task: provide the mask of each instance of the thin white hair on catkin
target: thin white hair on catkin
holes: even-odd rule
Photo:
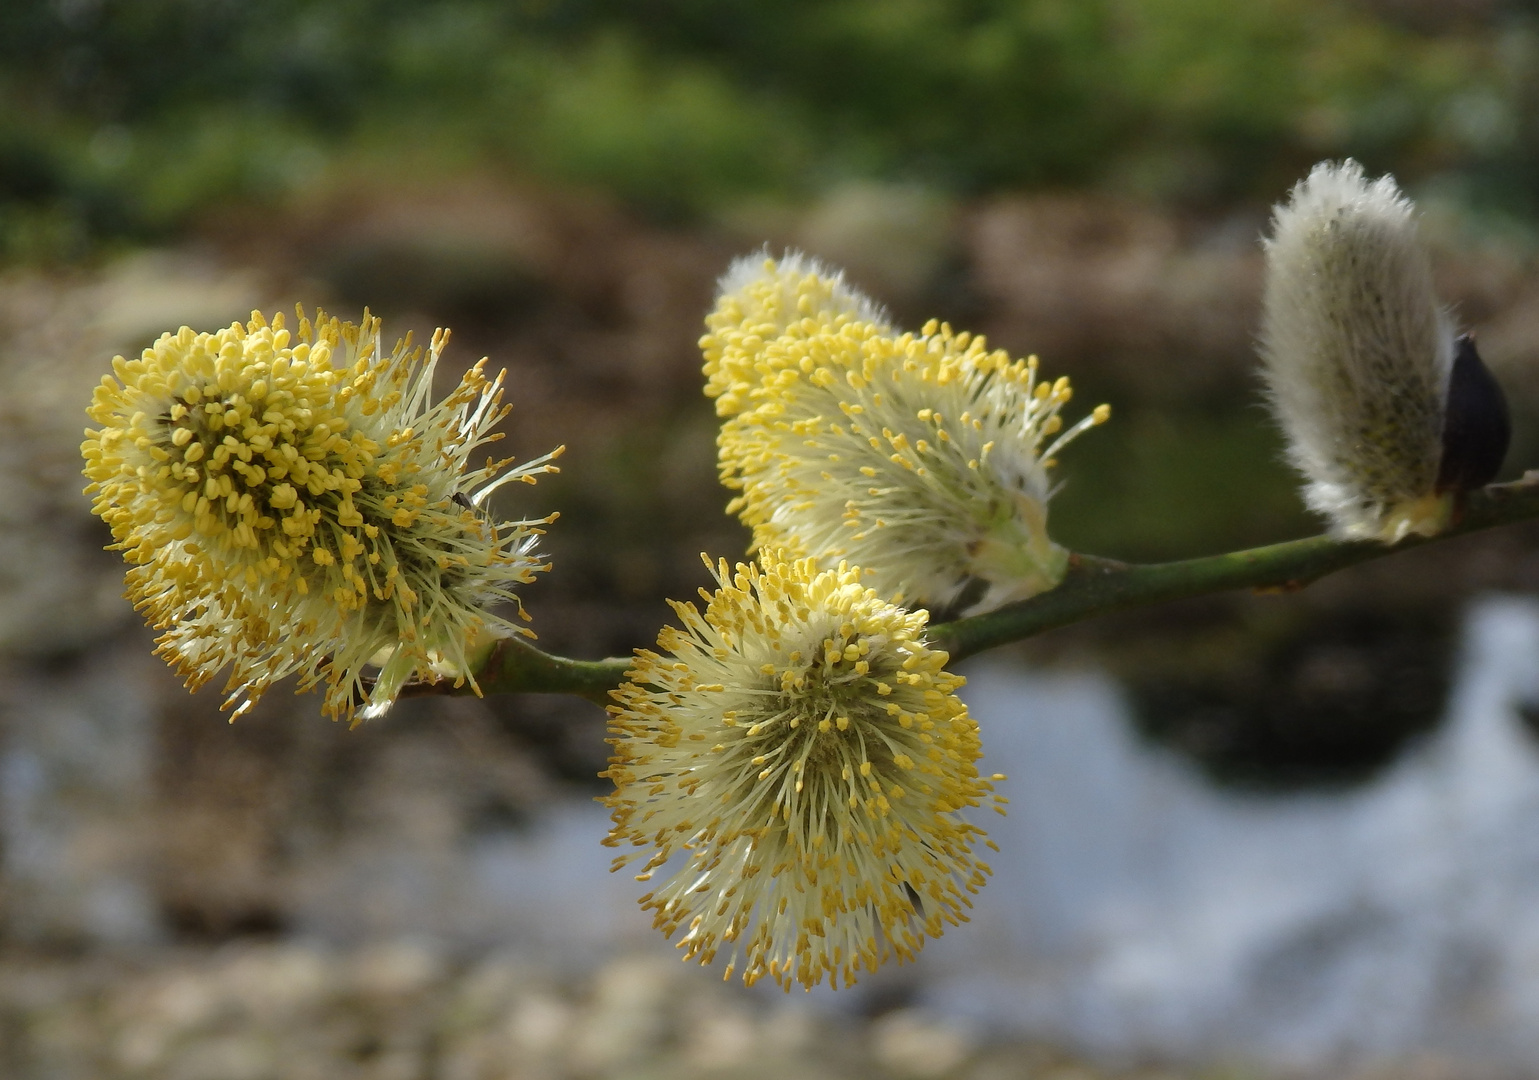
[[[1432,496],[1438,475],[1444,406],[1454,350],[1454,329],[1434,293],[1429,256],[1418,238],[1415,208],[1388,175],[1369,182],[1357,161],[1321,162],[1274,211],[1271,236],[1264,241],[1267,269],[1260,348],[1271,405],[1289,440],[1288,459],[1307,479],[1305,499],[1310,508],[1328,517],[1337,536],[1399,540],[1407,532],[1436,531],[1432,519],[1406,509]]]
[[[729,296],[746,297],[751,286],[758,281],[772,279],[782,284],[777,312],[770,318],[776,335],[786,332],[792,318],[849,316],[854,321],[872,323],[884,329],[890,329],[890,316],[881,305],[847,282],[844,271],[817,258],[789,248],[779,259],[773,259],[767,245],[757,251],[735,259],[717,282],[717,300]],[[797,286],[809,274],[831,281],[832,289],[822,308],[809,312],[799,311]],[[767,260],[773,260],[773,270],[767,269]]]

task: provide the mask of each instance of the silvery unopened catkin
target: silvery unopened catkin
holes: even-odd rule
[[[1327,516],[1336,536],[1395,542],[1411,534],[1434,535],[1448,524],[1453,494],[1438,490],[1448,386],[1456,349],[1454,329],[1434,294],[1429,257],[1418,236],[1415,209],[1388,175],[1369,182],[1357,162],[1319,163],[1274,212],[1271,237],[1265,242],[1267,268],[1261,348],[1272,406],[1289,439],[1288,457],[1307,479],[1304,495],[1309,507]]]

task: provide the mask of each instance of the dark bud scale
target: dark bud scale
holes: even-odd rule
[[[1479,357],[1472,338],[1462,334],[1457,340],[1448,390],[1442,438],[1442,454],[1436,487],[1439,492],[1472,490],[1489,484],[1499,471],[1510,442],[1510,421],[1508,407],[1501,387]]]

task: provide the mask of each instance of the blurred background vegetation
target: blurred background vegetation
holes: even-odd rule
[[[0,252],[9,259],[70,259],[106,245],[172,237],[210,209],[235,199],[265,205],[355,175],[446,172],[484,164],[609,193],[652,216],[674,221],[713,215],[749,199],[798,200],[854,177],[911,180],[960,197],[1017,189],[1090,188],[1189,206],[1275,198],[1314,160],[1353,154],[1424,192],[1441,191],[1509,227],[1529,228],[1539,209],[1534,173],[1539,117],[1539,21],[1528,3],[1494,0],[785,0],[13,0],[0,7]]]

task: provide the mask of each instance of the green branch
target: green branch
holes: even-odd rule
[[[1121,610],[1241,588],[1284,591],[1298,589],[1326,575],[1356,564],[1474,531],[1539,518],[1539,478],[1469,492],[1451,528],[1433,539],[1413,537],[1391,547],[1374,542],[1346,542],[1319,536],[1218,555],[1158,564],[1130,564],[1084,555],[1071,555],[1068,575],[1055,589],[994,611],[933,626],[928,634],[933,644],[948,651],[954,661],[1061,626]],[[482,693],[538,692],[576,694],[604,705],[632,663],[628,657],[587,662],[552,656],[517,638],[499,642],[476,675]],[[457,687],[444,683],[411,686],[402,694],[474,693],[468,684]]]
[[[1451,528],[1434,538],[1411,537],[1392,546],[1370,541],[1346,542],[1319,536],[1218,555],[1165,563],[1137,565],[1079,555],[1071,556],[1069,573],[1056,589],[993,611],[933,627],[930,636],[936,645],[947,650],[954,661],[1070,623],[1131,608],[1241,588],[1290,592],[1346,567],[1466,533],[1539,517],[1539,481],[1525,480],[1517,483],[1493,486],[1469,493]]]
[[[520,637],[497,641],[476,673],[476,683],[482,694],[525,692],[570,694],[587,698],[602,706],[609,702],[608,692],[620,684],[632,663],[631,658],[616,658],[594,661],[575,660],[544,653]],[[477,690],[467,681],[457,685],[447,679],[436,683],[409,683],[402,690],[400,697],[438,695],[473,695]]]

